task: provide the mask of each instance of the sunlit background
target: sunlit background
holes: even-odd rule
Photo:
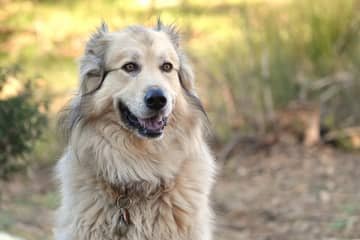
[[[21,237],[28,240],[51,239],[52,214],[60,202],[52,176],[52,169],[64,146],[56,126],[57,114],[73,94],[78,82],[77,62],[83,51],[86,40],[103,19],[113,31],[132,24],[153,26],[158,16],[166,23],[176,24],[182,33],[183,46],[189,55],[196,74],[198,90],[211,120],[213,132],[210,141],[218,160],[220,171],[213,198],[216,212],[216,239],[224,240],[237,239],[349,239],[360,238],[360,156],[358,152],[360,146],[360,0],[236,0],[220,1],[190,0],[88,1],[66,0],[22,1],[0,0],[0,180],[0,240],[4,240],[1,232]]]

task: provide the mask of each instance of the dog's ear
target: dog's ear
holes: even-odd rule
[[[193,104],[196,108],[202,112],[204,116],[208,119],[206,112],[203,106],[201,101],[198,96],[195,90],[194,83],[194,75],[191,67],[185,55],[184,54],[180,55],[179,54],[180,62],[180,66],[178,74],[178,76],[180,83],[186,94],[191,104]]]
[[[80,68],[81,94],[87,94],[97,89],[101,84],[104,72],[104,59],[107,45],[106,36],[108,32],[108,28],[105,22],[102,22],[100,26],[91,36],[86,45],[84,54],[80,61]]]
[[[157,23],[156,30],[159,31],[165,32],[168,36],[174,47],[179,57],[180,63],[180,65],[178,73],[179,80],[184,90],[195,95],[194,84],[194,75],[191,67],[186,56],[180,48],[180,38],[181,40],[180,34],[177,28],[174,24],[170,25],[167,25],[163,24],[160,18],[158,18]]]
[[[157,31],[162,31],[166,33],[169,37],[172,43],[176,49],[178,49],[180,45],[180,34],[175,24],[167,25],[163,24],[163,23],[160,18],[158,18],[156,28]]]
[[[181,53],[180,55],[179,53],[180,65],[178,72],[178,77],[181,85],[184,90],[192,94],[196,95],[194,84],[194,74],[192,69],[185,54]]]

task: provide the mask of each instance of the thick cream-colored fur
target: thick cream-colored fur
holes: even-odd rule
[[[118,239],[133,240],[212,240],[212,212],[210,207],[209,196],[213,182],[214,168],[214,161],[204,137],[204,117],[198,108],[189,94],[194,94],[192,79],[178,79],[192,76],[190,69],[180,52],[169,28],[164,28],[161,24],[156,31],[139,27],[109,34],[104,26],[88,43],[87,50],[81,63],[81,84],[78,96],[74,98],[65,122],[71,125],[68,129],[68,145],[56,168],[57,174],[60,180],[62,201],[56,216],[55,240],[114,240]],[[141,112],[142,106],[135,105],[137,96],[141,99],[142,85],[152,84],[156,80],[156,85],[161,85],[168,90],[172,100],[168,125],[160,139],[148,139],[140,137],[121,123],[114,101],[119,98],[124,101],[128,101],[129,108]],[[99,90],[85,97],[83,93],[92,89],[98,81],[92,71],[105,66],[114,67],[121,57],[114,54],[123,46],[132,46],[141,44],[140,50],[156,53],[157,49],[170,52],[169,57],[173,59],[178,74],[164,76],[149,67],[146,74],[137,78],[138,83],[128,83],[122,73],[108,74]],[[128,209],[131,223],[126,234],[121,235],[117,230],[119,222],[120,212],[116,205],[116,190],[126,187],[134,191],[130,196],[132,203]],[[144,64],[151,64],[153,60],[149,56]],[[102,66],[95,65],[99,59],[104,61]],[[137,34],[134,41],[129,40],[134,32]],[[180,80],[185,81],[181,87]],[[100,58],[92,61],[92,57]]]

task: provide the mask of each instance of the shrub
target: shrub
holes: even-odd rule
[[[0,150],[0,178],[4,178],[10,176],[8,175],[24,166],[26,162],[25,158],[25,154],[30,152],[33,148],[35,141],[38,139],[47,123],[47,119],[44,113],[39,110],[40,106],[46,108],[46,104],[42,103],[35,97],[33,88],[30,79],[25,79],[21,81],[23,84],[22,90],[16,95],[7,97],[0,95]],[[0,67],[0,93],[4,90],[4,86],[11,81],[18,80],[20,69],[15,66],[10,67]]]

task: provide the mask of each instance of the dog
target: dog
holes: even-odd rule
[[[54,233],[56,240],[201,240],[212,240],[213,215],[209,198],[215,175],[215,162],[206,140],[208,121],[203,107],[195,90],[193,73],[186,56],[180,46],[180,38],[176,27],[158,21],[155,27],[131,26],[116,32],[109,32],[107,25],[103,22],[87,42],[84,53],[80,61],[80,80],[79,89],[64,111],[64,116],[59,120],[66,137],[67,146],[56,167],[56,171],[61,187],[61,204],[57,212]]]

